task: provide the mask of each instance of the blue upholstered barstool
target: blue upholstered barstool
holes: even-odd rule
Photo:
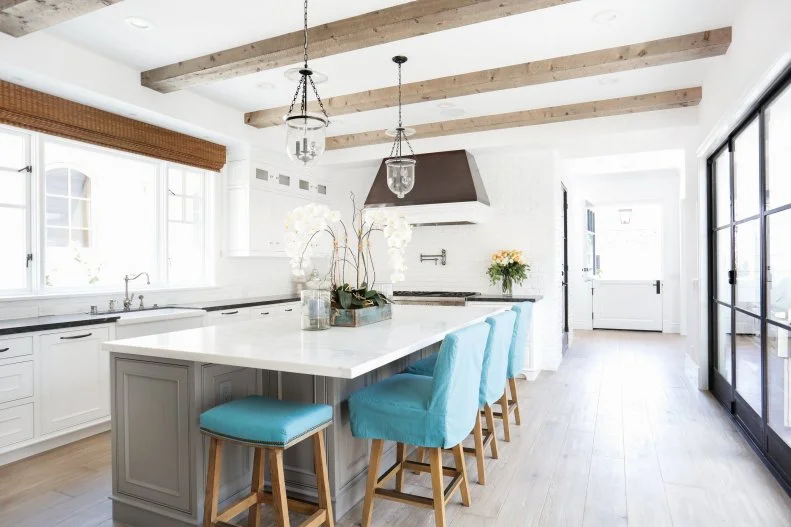
[[[203,527],[214,527],[220,522],[227,523],[245,510],[249,510],[248,527],[258,527],[261,503],[271,503],[274,507],[277,527],[289,527],[288,503],[298,506],[300,510],[313,514],[301,525],[334,525],[323,430],[332,423],[332,409],[329,405],[310,404],[279,400],[261,396],[250,396],[246,398],[226,403],[206,411],[200,415],[200,431],[211,438],[206,480]],[[222,513],[218,513],[220,470],[223,444],[227,441],[254,447],[254,463],[250,494],[230,506]],[[313,441],[315,470],[317,476],[318,506],[314,507],[287,498],[284,477],[283,451],[312,436]],[[264,450],[269,450],[271,493],[263,491],[264,477]]]
[[[510,348],[517,314],[513,311],[507,311],[487,318],[486,323],[490,326],[479,384],[479,409],[484,412],[487,423],[486,431],[482,429],[479,412],[472,430],[476,447],[463,449],[465,453],[476,457],[478,476],[478,483],[486,484],[484,452],[487,448],[491,448],[492,457],[497,459],[499,455],[495,430],[495,423],[492,405],[501,400],[505,391]],[[435,375],[437,358],[434,354],[413,364],[406,370],[408,374],[427,376]],[[423,452],[418,450],[418,459],[422,460]]]
[[[349,400],[352,433],[355,437],[372,439],[371,454],[361,526],[367,527],[371,524],[374,498],[382,498],[434,508],[436,526],[445,526],[445,504],[460,489],[464,506],[470,506],[469,489],[461,442],[469,433],[478,415],[478,395],[474,389],[480,382],[484,352],[489,334],[489,325],[477,324],[447,335],[437,356],[433,377],[408,374],[399,374],[352,394]],[[402,493],[404,470],[428,472],[432,475],[433,499]],[[396,441],[396,463],[379,476],[384,440]],[[422,447],[429,451],[430,464],[406,460],[406,444]],[[442,448],[451,448],[454,454],[455,470],[442,466]],[[383,485],[395,476],[395,490],[383,489]],[[443,482],[443,475],[453,478],[446,491]]]
[[[533,302],[522,302],[512,306],[512,310],[516,313],[516,322],[510,349],[507,374],[508,386],[510,390],[510,399],[505,391],[500,402],[501,412],[495,412],[495,417],[503,420],[504,441],[510,441],[510,413],[514,414],[516,425],[521,425],[521,420],[516,383],[516,377],[520,374],[524,364],[524,355],[527,348],[527,343],[532,325],[532,316]]]

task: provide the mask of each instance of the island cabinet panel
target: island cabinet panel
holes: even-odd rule
[[[193,512],[194,480],[191,474],[191,392],[189,367],[172,364],[151,363],[146,361],[114,358],[114,388],[113,419],[114,447],[114,490],[119,494],[189,513]]]
[[[107,354],[101,350],[102,342],[109,340],[109,328],[90,328],[44,334],[40,338],[39,361],[40,365],[41,409],[40,417],[42,433],[47,434],[106,417],[110,414],[109,379],[109,362]]]
[[[238,399],[242,399],[250,395],[260,394],[259,372],[253,369],[211,364],[205,364],[201,367],[202,395],[202,412],[221,404]],[[220,494],[221,502],[243,490],[250,487],[253,453],[252,448],[228,442],[223,446]],[[208,463],[209,443],[209,438],[204,436],[202,440],[204,464]]]

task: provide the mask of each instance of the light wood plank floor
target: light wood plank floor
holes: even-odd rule
[[[665,335],[599,331],[578,333],[558,373],[542,374],[537,382],[519,384],[523,416],[522,427],[512,426],[512,443],[501,443],[500,460],[488,460],[488,486],[476,485],[473,459],[469,460],[474,505],[465,509],[457,496],[448,507],[448,522],[452,527],[579,526],[791,526],[791,501],[754,454],[711,395],[697,391],[683,375],[683,338]],[[124,527],[110,519],[109,435],[104,434],[0,469],[0,526]],[[433,526],[433,512],[378,500],[374,510],[375,526]],[[429,496],[430,478],[408,474],[407,490]],[[338,523],[342,527],[359,525],[359,505]],[[266,514],[262,525],[271,525],[271,518]]]

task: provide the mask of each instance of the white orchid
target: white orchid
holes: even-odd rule
[[[382,208],[366,209],[364,213],[364,218],[366,222],[371,222],[375,228],[381,228],[386,240],[392,273],[390,278],[392,283],[397,283],[405,280],[404,272],[408,269],[405,264],[405,250],[412,236],[412,228],[405,218],[392,211]]]
[[[340,213],[329,209],[326,205],[321,205],[312,203],[296,208],[288,213],[284,222],[287,233],[285,238],[286,246],[286,253],[290,259],[292,269],[295,274],[302,272],[309,264],[312,253],[311,241],[316,234],[328,228],[329,224],[340,221]]]

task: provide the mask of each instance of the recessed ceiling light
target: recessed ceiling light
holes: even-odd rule
[[[593,16],[592,20],[596,23],[601,24],[605,24],[613,22],[618,18],[619,12],[612,10],[605,10],[597,13]]]
[[[450,102],[442,102],[437,105],[439,108],[444,109],[450,108],[454,107],[454,104]]]
[[[616,77],[605,77],[598,80],[599,84],[603,86],[607,86],[614,85],[620,82],[620,79]]]
[[[257,84],[256,87],[261,90],[271,90],[275,88],[275,84],[270,82],[264,82]]]
[[[154,24],[148,20],[138,17],[129,17],[125,19],[125,23],[131,27],[138,30],[149,30],[153,28]]]

